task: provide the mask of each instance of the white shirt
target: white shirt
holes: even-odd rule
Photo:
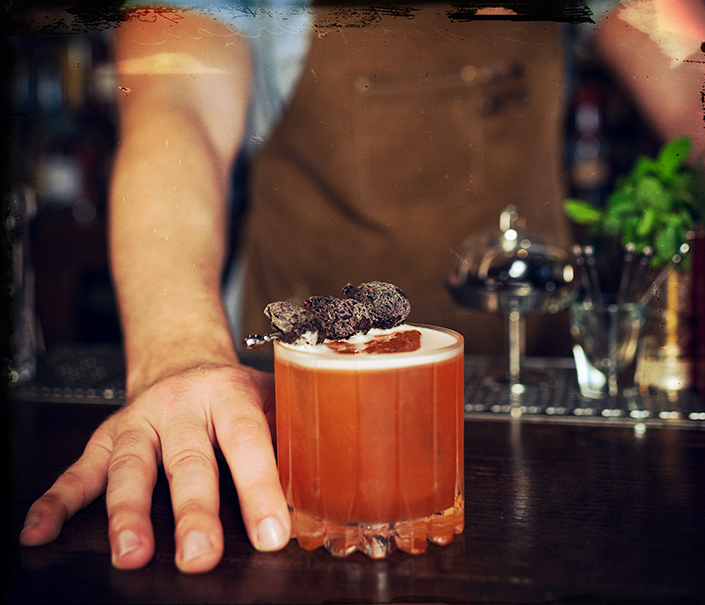
[[[167,8],[191,9],[216,17],[246,39],[249,45],[253,62],[254,78],[243,145],[245,152],[249,151],[265,140],[280,117],[298,81],[309,45],[312,28],[312,9],[306,0],[211,0],[200,2],[196,0],[168,0]],[[146,8],[154,6],[154,0],[127,0],[125,8]]]

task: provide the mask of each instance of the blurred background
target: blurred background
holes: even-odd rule
[[[8,6],[8,63],[7,96],[7,190],[9,194],[6,228],[11,253],[10,288],[14,355],[21,356],[20,348],[30,346],[39,354],[59,343],[119,343],[120,329],[108,265],[106,234],[106,206],[111,163],[116,142],[115,98],[117,86],[111,66],[110,43],[120,4],[66,11],[45,2],[41,5]],[[655,154],[659,145],[627,95],[619,88],[592,51],[589,40],[592,24],[566,26],[573,77],[566,101],[565,143],[566,181],[571,195],[602,204],[615,178],[628,170],[639,153]]]
[[[111,161],[115,144],[114,102],[116,86],[110,60],[111,14],[94,23],[78,22],[72,13],[45,4],[40,7],[8,8],[11,19],[7,39],[9,66],[6,102],[8,106],[7,174],[10,197],[6,223],[11,249],[12,265],[11,294],[14,305],[34,306],[36,322],[35,326],[13,325],[15,333],[20,329],[35,337],[38,352],[56,343],[75,342],[119,342],[120,332],[108,267],[106,244],[106,202]],[[20,309],[14,308],[11,316],[18,325],[22,323]]]

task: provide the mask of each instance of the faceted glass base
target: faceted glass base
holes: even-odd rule
[[[302,549],[311,550],[322,546],[334,556],[344,557],[358,550],[373,559],[382,559],[388,556],[397,548],[410,554],[422,554],[430,542],[443,546],[451,542],[454,534],[462,533],[464,526],[464,498],[459,494],[453,506],[420,519],[390,523],[363,524],[359,523],[338,523],[329,521],[300,512],[292,511],[293,534]]]

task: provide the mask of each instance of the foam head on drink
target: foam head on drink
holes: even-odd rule
[[[353,291],[349,285],[343,291],[359,297],[355,302],[368,309],[330,299],[307,300],[303,314],[286,304],[266,310],[275,329],[284,330],[275,345],[278,461],[282,485],[292,514],[293,532],[302,548],[311,549],[322,546],[340,557],[359,550],[377,559],[386,556],[396,548],[415,554],[424,551],[428,541],[446,545],[463,527],[463,338],[449,330],[403,323],[410,311],[405,295],[392,285],[373,282]],[[372,295],[381,291],[385,301],[375,309]]]

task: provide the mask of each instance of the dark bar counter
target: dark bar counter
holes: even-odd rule
[[[387,560],[373,561],[359,553],[338,560],[321,549],[305,552],[293,541],[278,553],[257,553],[249,544],[241,520],[235,491],[225,463],[221,460],[221,515],[226,537],[223,562],[211,573],[195,576],[180,574],[174,566],[173,523],[167,481],[160,474],[152,503],[157,553],[142,570],[126,572],[111,568],[104,499],[97,500],[69,521],[57,541],[41,547],[19,547],[17,539],[26,509],[80,453],[90,434],[123,401],[119,352],[97,349],[80,353],[57,373],[59,355],[42,361],[34,383],[9,390],[11,472],[9,528],[10,557],[4,573],[3,603],[648,603],[697,603],[705,599],[705,437],[702,401],[688,392],[666,403],[649,397],[637,410],[601,410],[576,397],[569,363],[554,363],[557,381],[518,404],[507,403],[501,388],[476,382],[472,373],[486,362],[469,359],[465,431],[466,528],[448,547],[429,546],[426,554],[413,556],[397,551]]]

